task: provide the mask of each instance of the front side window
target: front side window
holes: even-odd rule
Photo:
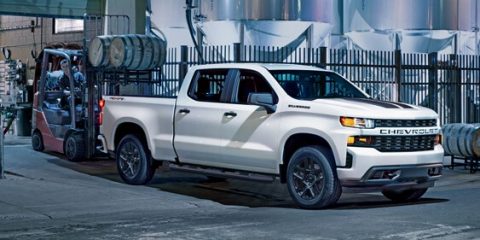
[[[220,102],[222,94],[224,90],[228,69],[215,69],[213,70],[200,70],[196,72],[194,79],[191,84],[188,95],[193,99],[198,101],[215,102]]]
[[[359,90],[351,83],[336,73],[331,72],[304,70],[272,70],[271,73],[288,95],[296,99],[303,100],[312,100],[324,98],[366,98],[369,97]]]
[[[274,91],[265,79],[258,73],[253,71],[245,70],[240,70],[240,75],[239,84],[237,92],[237,97],[235,102],[243,104],[247,103],[249,95],[253,93],[270,93],[274,96]]]

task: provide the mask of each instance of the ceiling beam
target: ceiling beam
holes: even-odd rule
[[[101,15],[105,14],[105,0],[77,0],[73,1],[69,0],[26,0],[22,1],[14,0],[0,0],[0,14],[3,15],[31,16],[52,17],[75,18],[82,18],[85,13],[92,15]]]

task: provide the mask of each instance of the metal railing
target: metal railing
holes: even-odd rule
[[[243,46],[236,44],[230,46],[208,46],[201,49],[201,58],[195,48],[184,46],[167,50],[167,62],[151,74],[151,81],[155,81],[155,88],[151,90],[151,96],[175,97],[185,75],[190,66],[201,64],[216,63],[254,62],[267,63],[286,63],[318,66],[338,72],[359,86],[374,98],[389,101],[398,101],[430,108],[439,112],[441,124],[458,122],[471,123],[480,122],[480,55],[444,55],[436,53],[403,53],[399,51],[370,51],[316,48],[279,48],[275,47]]]

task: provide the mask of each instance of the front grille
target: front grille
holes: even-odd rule
[[[421,151],[434,150],[435,135],[420,135],[418,136],[372,136],[372,141],[370,146],[376,149],[381,152],[400,152]]]
[[[375,121],[375,127],[433,127],[437,125],[436,119],[413,120],[396,120],[382,119],[378,119],[376,120]]]

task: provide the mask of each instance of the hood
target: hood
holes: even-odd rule
[[[330,99],[318,99],[313,101],[312,109],[320,111],[329,111],[332,115],[378,119],[418,119],[437,118],[438,116],[434,111],[428,108],[403,103],[395,102],[381,101],[379,100],[363,98],[334,98]]]

